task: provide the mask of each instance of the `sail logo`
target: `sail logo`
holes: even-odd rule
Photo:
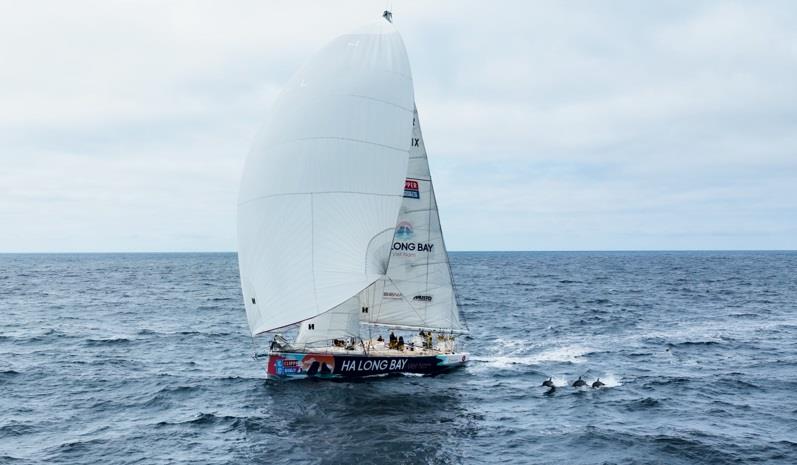
[[[394,242],[392,247],[393,251],[402,252],[406,251],[415,252],[426,252],[431,253],[434,246],[434,244],[427,243],[401,242]]]
[[[409,240],[413,237],[414,233],[412,224],[406,221],[402,221],[397,225],[395,235],[396,239],[403,241]]]
[[[418,181],[410,179],[405,179],[404,193],[403,197],[407,198],[420,199],[419,190],[419,185]]]
[[[412,300],[414,301],[427,302],[431,302],[432,300],[432,296],[428,295],[415,295]]]

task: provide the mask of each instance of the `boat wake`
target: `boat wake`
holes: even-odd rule
[[[528,354],[506,353],[489,356],[473,356],[472,360],[476,362],[481,362],[477,366],[494,369],[496,368],[503,369],[509,368],[515,366],[534,366],[549,363],[560,363],[581,364],[587,362],[586,355],[592,352],[590,348],[578,345],[570,345],[543,351],[533,354]],[[514,343],[507,346],[512,347]]]

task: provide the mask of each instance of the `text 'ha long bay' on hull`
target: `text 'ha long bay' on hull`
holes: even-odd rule
[[[273,335],[266,357],[267,378],[345,378],[388,375],[395,373],[437,374],[466,364],[469,355],[458,348],[458,336],[468,332],[459,310],[415,101],[410,67],[404,44],[386,11],[384,20],[333,40],[295,74],[275,102],[270,117],[247,158],[240,189],[238,208],[239,267],[248,323],[253,336]]]

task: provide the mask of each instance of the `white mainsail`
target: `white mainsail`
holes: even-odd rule
[[[357,32],[336,38],[298,71],[275,102],[270,118],[247,159],[241,184],[238,207],[238,238],[240,275],[249,326],[253,335],[305,321],[340,306],[385,275],[393,229],[402,201],[404,178],[407,171],[414,102],[410,68],[403,41],[391,23],[382,21]]]
[[[318,316],[304,321],[300,325],[298,334],[294,342],[296,346],[328,345],[330,340],[337,339],[346,340],[360,336],[360,323],[359,316],[361,309],[359,294],[332,309]]]
[[[418,328],[457,332],[467,331],[465,325],[461,322],[448,257],[443,238],[435,195],[429,168],[427,155],[416,108],[413,120],[413,133],[410,143],[410,156],[405,184],[404,197],[396,224],[388,270],[385,278],[373,286],[377,299],[374,306],[360,315],[363,322],[401,328]]]

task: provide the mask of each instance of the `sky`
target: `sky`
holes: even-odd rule
[[[447,244],[450,250],[590,250],[797,249],[797,17],[797,2],[693,1],[646,2],[630,1],[391,1],[394,22],[402,33],[412,64],[416,95]],[[329,40],[380,17],[385,1],[37,1],[0,3],[0,252],[227,251],[236,250],[236,202],[241,170],[252,140],[280,89],[298,67]]]

